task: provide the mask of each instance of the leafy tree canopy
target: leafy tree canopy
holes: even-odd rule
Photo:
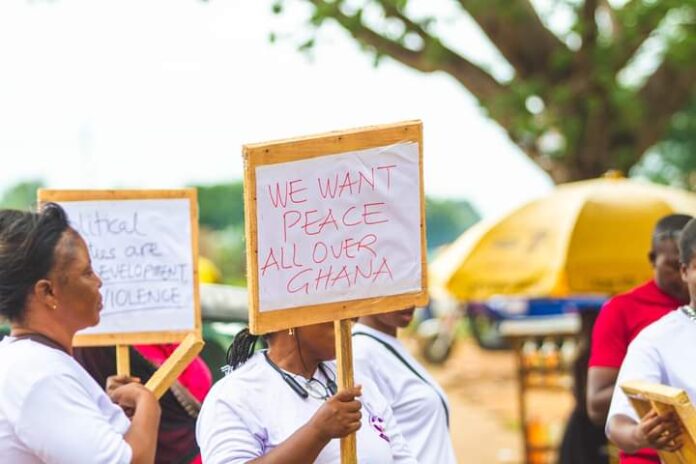
[[[652,149],[632,171],[632,175],[646,177],[654,181],[696,191],[696,98],[687,108],[673,117],[672,124],[666,138]]]
[[[5,208],[25,210],[33,210],[36,208],[37,200],[37,190],[45,185],[42,180],[31,180],[18,183],[10,187],[4,192],[0,198],[0,208]]]
[[[422,73],[441,72],[450,75],[477,98],[484,111],[504,128],[511,139],[535,162],[559,182],[596,177],[613,168],[626,172],[639,161],[647,150],[663,139],[673,118],[696,93],[696,0],[428,0],[275,0],[272,10],[281,14],[290,3],[301,3],[310,7],[308,37],[302,37],[300,49],[310,49],[320,37],[318,32],[328,20],[338,24],[378,61],[387,56]],[[479,62],[473,59],[467,44],[458,39],[458,30],[477,26],[499,53],[491,62]]]
[[[428,249],[433,250],[440,246],[451,242],[467,229],[480,219],[478,212],[473,208],[469,202],[461,200],[450,200],[426,198],[426,228]]]
[[[241,181],[237,181],[227,184],[205,185],[194,186],[198,189],[199,209],[199,220],[202,225],[210,228],[219,230],[231,226],[236,226],[243,227],[244,216],[243,195],[243,186]]]

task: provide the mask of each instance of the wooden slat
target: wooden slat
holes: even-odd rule
[[[116,345],[116,356],[117,376],[130,376],[130,364],[129,345]]]
[[[152,376],[146,384],[145,387],[152,391],[155,396],[159,399],[170,387],[178,377],[197,355],[202,350],[204,343],[200,336],[196,333],[189,333],[177,348]]]
[[[115,189],[95,190],[83,190],[75,189],[71,190],[41,189],[38,190],[38,199],[40,203],[49,202],[92,201],[129,200],[166,199],[183,199],[188,198],[195,201],[196,197],[196,188],[184,188],[186,189],[164,190],[119,190]]]
[[[423,165],[424,161],[423,134],[423,128],[421,122],[417,126],[418,135],[417,138],[419,149],[419,176],[421,181],[420,184],[420,206],[421,204],[420,219],[421,247],[421,272],[423,289],[428,289],[428,274],[427,251],[427,239],[426,220],[424,178],[424,170]],[[428,293],[424,291],[425,300],[414,304],[420,306],[425,306],[427,303]]]
[[[186,189],[186,196],[189,200],[190,219],[191,231],[191,250],[193,262],[192,276],[193,282],[194,316],[194,332],[202,339],[202,313],[200,300],[199,269],[199,211],[197,189],[193,188],[191,189]]]
[[[334,328],[336,348],[337,375],[338,385],[341,390],[354,386],[353,377],[352,334],[352,322],[349,320],[334,321]],[[341,439],[341,464],[357,464],[357,441],[356,434],[354,433]]]
[[[243,186],[245,223],[246,253],[247,282],[249,305],[249,323],[250,331],[254,334],[261,334],[263,329],[268,332],[281,329],[297,327],[297,325],[271,324],[267,327],[261,327],[261,317],[256,316],[259,306],[258,258],[258,237],[256,183],[256,165],[251,159],[245,148],[244,153],[244,182]]]
[[[398,123],[331,132],[303,137],[253,144],[244,144],[244,156],[247,163],[254,166],[282,163],[359,150],[401,143],[421,141],[422,125],[421,121],[408,121]]]
[[[73,342],[73,346],[112,346],[122,344],[130,345],[137,344],[177,343],[184,339],[191,331],[189,330],[181,331],[145,332],[120,333],[106,334],[93,334],[75,335]],[[198,325],[196,323],[196,332],[198,332]]]
[[[250,331],[255,334],[261,334],[296,327],[343,319],[347,319],[403,309],[413,305],[422,306],[426,305],[428,301],[427,293],[423,291],[415,293],[384,297],[353,300],[280,310],[264,311],[257,314],[254,318],[250,318]]]
[[[668,404],[675,405],[682,405],[690,403],[689,398],[684,390],[665,385],[657,384],[653,384],[641,381],[624,382],[621,386],[622,390],[629,396],[636,395],[640,395],[646,398]]]

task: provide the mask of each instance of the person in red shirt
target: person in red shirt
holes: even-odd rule
[[[648,282],[609,300],[603,307],[594,326],[589,364],[587,387],[587,413],[594,424],[603,426],[606,420],[609,407],[619,370],[630,343],[642,329],[689,301],[688,290],[681,277],[677,239],[680,232],[692,217],[686,215],[674,214],[662,218],[655,226],[649,258],[654,270],[654,278]],[[630,455],[622,452],[620,459],[620,464],[636,464],[659,463],[660,461],[655,451],[646,449]]]

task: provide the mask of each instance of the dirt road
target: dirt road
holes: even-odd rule
[[[482,350],[470,339],[458,343],[449,359],[443,366],[428,368],[447,392],[451,406],[451,431],[458,461],[463,464],[517,464],[523,462],[523,445],[519,422],[515,359],[512,352],[492,352]],[[553,423],[551,432],[556,438],[560,438],[564,419],[572,407],[572,394],[562,391],[536,391],[527,396],[530,417]]]

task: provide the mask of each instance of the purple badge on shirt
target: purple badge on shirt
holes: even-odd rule
[[[373,415],[371,412],[369,416],[369,421],[372,428],[378,433],[379,437],[383,439],[388,442],[390,442],[390,440],[386,433],[384,425],[384,419],[380,417]]]

